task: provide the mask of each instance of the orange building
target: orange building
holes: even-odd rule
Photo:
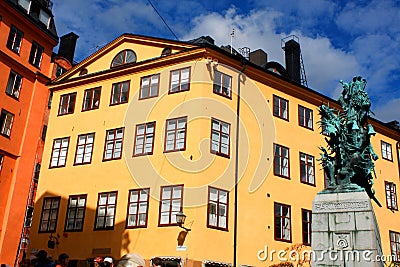
[[[52,3],[48,0],[0,0],[0,110],[1,114],[0,119],[0,264],[14,265],[16,258],[23,255],[23,249],[28,238],[31,218],[33,210],[34,190],[37,184],[37,176],[40,166],[46,130],[48,107],[49,90],[46,85],[50,80],[54,66],[51,62],[53,48],[59,43],[51,9]]]

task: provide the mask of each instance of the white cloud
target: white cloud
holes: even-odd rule
[[[302,53],[309,86],[310,87],[327,95],[336,99],[341,91],[341,87],[339,83],[340,80],[351,81],[353,77],[359,74],[360,67],[353,54],[334,48],[331,42],[328,38],[324,37],[311,38],[307,37],[301,37],[301,41]]]
[[[379,114],[379,119],[385,122],[388,122],[394,120],[400,121],[399,119],[400,109],[400,98],[392,98],[386,103],[381,104],[383,105],[376,106],[372,105],[372,110],[375,114]]]
[[[183,0],[179,2],[161,1],[154,3],[169,25],[182,40],[193,39],[203,35],[208,35],[215,39],[218,46],[230,44],[230,33],[235,27],[235,36],[233,43],[234,48],[249,47],[252,51],[260,48],[268,53],[268,60],[278,62],[284,65],[284,52],[281,48],[281,39],[291,34],[296,34],[299,38],[309,87],[336,99],[341,90],[339,80],[350,81],[353,76],[360,75],[368,80],[367,90],[376,104],[375,112],[378,119],[389,118],[400,120],[398,114],[387,112],[379,106],[384,105],[391,95],[399,95],[400,69],[400,30],[400,6],[396,4],[398,0],[373,0],[368,2],[356,1],[344,3],[325,0],[299,0],[275,1],[267,4],[253,1],[245,4],[240,2],[238,7],[231,6],[230,2],[221,0],[214,5],[193,0]],[[56,0],[53,9],[58,32],[60,36],[72,31],[79,35],[76,52],[76,59],[81,60],[95,51],[96,47],[100,47],[126,32],[174,39],[170,32],[146,0],[116,0],[106,1]]]
[[[374,1],[348,2],[341,11],[336,20],[337,25],[344,31],[350,32],[355,35],[375,33],[383,32],[388,33],[400,33],[400,7],[397,0],[372,0]]]
[[[283,15],[278,12],[270,10],[265,10],[253,11],[246,15],[238,14],[235,8],[230,8],[224,14],[216,13],[212,13],[199,16],[193,19],[194,26],[184,38],[189,39],[203,35],[209,35],[213,37],[218,45],[225,45],[230,43],[230,38],[229,33],[235,28],[234,48],[247,46],[254,50],[261,48],[268,53],[268,61],[277,61],[284,65],[284,52],[281,48],[281,39],[289,35],[294,34],[299,37],[301,46],[305,69],[309,87],[324,93],[332,97],[340,79],[347,80],[351,80],[354,75],[357,75],[360,68],[353,55],[339,49],[334,48],[329,39],[321,37],[312,38],[297,32],[293,32],[289,34],[277,34],[275,20]]]

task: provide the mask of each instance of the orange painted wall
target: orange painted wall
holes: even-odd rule
[[[0,263],[14,265],[22,229],[30,184],[33,174],[35,163],[40,162],[42,154],[43,142],[41,138],[42,132],[44,115],[47,110],[47,104],[49,91],[46,86],[53,66],[50,62],[53,48],[58,42],[47,34],[4,1],[0,1],[0,14],[2,18],[0,22],[0,74],[0,109],[4,109],[14,114],[14,119],[9,138],[0,135],[0,153],[4,155],[3,167],[0,176]],[[8,96],[5,92],[11,69],[23,76],[22,86],[18,100]],[[13,25],[24,33],[19,55],[7,48],[6,45],[11,25]],[[28,60],[33,40],[44,48],[40,68],[34,67]]]

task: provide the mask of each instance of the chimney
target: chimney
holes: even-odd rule
[[[79,36],[72,32],[60,37],[60,43],[58,51],[58,56],[60,56],[66,58],[73,66],[73,62],[76,44],[77,40]]]
[[[285,57],[286,69],[289,76],[289,79],[297,83],[300,83],[300,68],[301,70],[300,61],[300,54],[301,52],[299,43],[292,39],[286,42],[285,43],[285,48],[284,46],[285,53]]]
[[[263,49],[260,49],[250,52],[249,61],[259,66],[264,67],[267,62],[267,53],[262,50]]]

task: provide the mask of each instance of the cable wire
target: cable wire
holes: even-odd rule
[[[151,5],[154,10],[158,15],[164,23],[175,38],[178,42],[179,40],[179,39],[175,34],[171,28],[169,26],[164,19],[157,10],[150,0],[147,0],[150,5]]]

